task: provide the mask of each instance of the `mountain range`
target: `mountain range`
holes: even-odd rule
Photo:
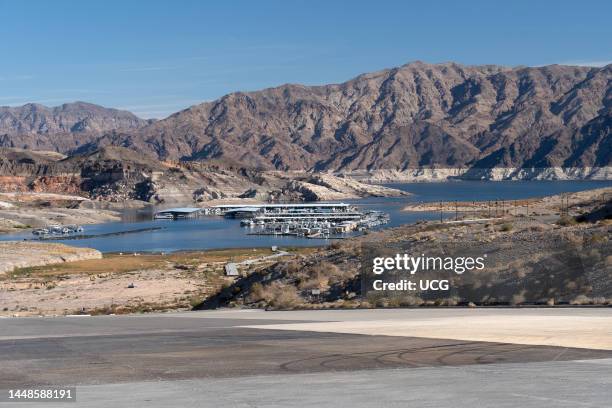
[[[415,62],[399,67],[361,75],[344,83],[320,86],[286,85],[254,92],[237,92],[186,109],[161,120],[143,120],[130,113],[80,102],[52,108],[31,104],[20,107],[0,108],[0,146],[55,151],[67,154],[85,154],[109,145],[130,148],[162,160],[236,162],[245,167],[269,170],[300,170],[345,172],[381,170],[407,171],[426,168],[458,169],[539,168],[608,168],[612,160],[612,138],[610,131],[612,120],[612,66],[588,67],[554,65],[539,67],[466,66],[454,63],[432,64]]]
[[[94,141],[107,132],[135,130],[153,122],[152,120],[144,120],[129,112],[108,108],[85,102],[74,102],[55,107],[47,107],[43,105],[31,103],[18,107],[0,107],[0,147],[14,147],[32,150],[47,150],[65,153],[69,153],[86,144]]]

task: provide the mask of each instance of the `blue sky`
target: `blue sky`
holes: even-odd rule
[[[51,106],[78,100],[131,110],[140,116],[161,118],[180,109],[236,91],[248,91],[288,83],[319,84],[342,82],[356,75],[419,60],[430,62],[454,61],[467,64],[538,65],[557,63],[602,65],[612,60],[612,1],[496,1],[490,0],[430,1],[297,1],[127,1],[32,1],[0,0],[0,105],[18,105],[35,102]]]

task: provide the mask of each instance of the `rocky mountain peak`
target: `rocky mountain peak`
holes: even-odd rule
[[[508,67],[492,65],[471,66],[448,62],[435,64],[416,61],[398,67],[360,75],[343,83],[317,86],[287,84],[254,92],[235,92],[213,101],[193,106],[154,123],[146,123],[121,111],[107,110],[102,114],[80,102],[49,115],[42,107],[20,119],[16,113],[0,115],[0,135],[0,146],[19,147],[34,145],[41,149],[61,151],[92,150],[108,145],[124,146],[161,159],[180,160],[227,160],[263,169],[344,171],[381,169],[400,170],[428,167],[444,168],[471,167],[481,168],[539,166],[578,167],[609,166],[612,159],[610,144],[611,66],[601,68],[554,65],[539,67]],[[68,132],[60,141],[46,136],[55,132]],[[82,109],[97,114],[81,115],[73,113]]]

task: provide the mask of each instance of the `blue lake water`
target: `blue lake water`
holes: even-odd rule
[[[325,245],[329,240],[276,236],[261,236],[247,235],[247,229],[240,227],[239,220],[231,220],[218,217],[207,217],[191,220],[170,221],[166,220],[151,220],[150,217],[136,216],[134,212],[126,214],[125,221],[85,226],[85,233],[89,235],[103,234],[131,230],[160,227],[161,229],[130,234],[73,240],[63,240],[53,241],[70,245],[95,248],[103,252],[161,251],[166,252],[181,250],[238,247],[293,246],[314,246]],[[436,213],[413,213],[401,211],[404,206],[412,202],[464,201],[481,200],[510,200],[543,196],[612,186],[612,181],[536,181],[506,182],[455,181],[443,183],[409,183],[388,185],[391,187],[410,192],[412,196],[396,198],[373,198],[344,201],[350,202],[365,210],[380,210],[390,214],[389,227],[425,220],[437,219],[440,215]],[[0,235],[0,240],[13,240],[32,239],[33,235],[29,232],[15,234]]]

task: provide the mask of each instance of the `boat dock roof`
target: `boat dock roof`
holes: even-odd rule
[[[316,220],[357,220],[362,218],[362,214],[356,213],[313,213],[304,215],[290,214],[264,215],[255,217],[254,220],[271,221],[275,220],[279,221],[283,220],[287,221]]]
[[[190,214],[196,212],[201,211],[201,208],[182,207],[180,208],[172,208],[161,210],[157,212],[158,214],[163,213],[171,213],[186,214]]]
[[[250,208],[254,208],[258,209],[263,208],[342,208],[346,208],[351,206],[351,204],[343,203],[303,203],[295,204],[297,203],[285,204],[243,204],[232,204],[216,205],[211,208],[227,209]]]

